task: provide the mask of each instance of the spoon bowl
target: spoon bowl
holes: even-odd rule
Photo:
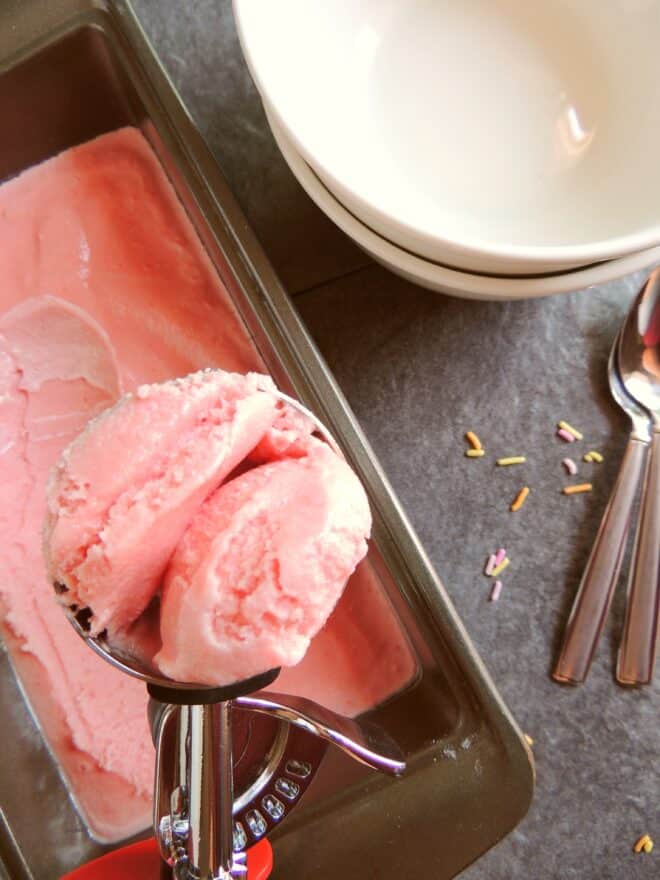
[[[657,268],[649,277],[639,294],[628,315],[619,337],[617,360],[619,372],[626,392],[650,413],[656,430],[660,430],[660,268]]]

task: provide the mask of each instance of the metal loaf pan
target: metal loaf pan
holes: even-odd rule
[[[0,9],[0,117],[4,122],[0,147],[0,181],[68,147],[129,123],[140,127],[156,151],[275,381],[311,407],[330,427],[368,489],[374,515],[373,561],[417,656],[420,674],[411,686],[371,713],[403,746],[410,769],[401,780],[383,779],[331,751],[299,807],[274,835],[275,878],[371,878],[431,876],[437,879],[453,876],[509,832],[527,811],[534,787],[531,755],[467,636],[346,403],[280,285],[212,157],[150,47],[127,1],[117,0],[6,0]],[[0,763],[0,876],[33,877],[50,880],[103,851],[78,817],[22,697],[5,655],[0,658],[0,694],[4,732]]]

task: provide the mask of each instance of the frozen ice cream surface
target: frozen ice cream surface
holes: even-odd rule
[[[44,543],[50,577],[65,602],[93,612],[86,624],[92,634],[122,629],[135,621],[158,591],[165,567],[183,533],[203,501],[250,452],[274,421],[277,402],[272,395],[259,391],[259,383],[268,388],[268,377],[207,370],[176,380],[142,387],[93,420],[65,451],[54,469],[48,492],[48,511]]]
[[[0,612],[10,657],[58,763],[94,833],[113,841],[148,825],[154,755],[146,718],[146,689],[99,658],[76,635],[55,600],[42,557],[42,526],[46,513],[47,472],[88,421],[115,404],[120,394],[212,366],[233,373],[264,372],[264,366],[249,334],[152,149],[138,130],[126,127],[71,149],[0,185]],[[283,669],[275,689],[317,699],[334,710],[353,715],[371,708],[406,685],[416,671],[416,660],[368,559],[359,566],[324,628],[316,635],[300,664]],[[250,466],[306,455],[308,445],[296,416],[282,410],[246,461]],[[107,455],[105,473],[113,468]]]
[[[96,836],[114,841],[148,825],[153,779],[153,749],[146,716],[147,697],[144,686],[110,667],[80,640],[56,603],[41,552],[48,472],[65,448],[95,416],[114,404],[122,392],[214,365],[243,373],[263,368],[251,340],[156,157],[139,131],[128,127],[69,150],[0,185],[0,620],[10,657],[42,729],[77,802]]]
[[[163,646],[155,661],[166,674],[177,680],[224,684],[251,677],[273,667],[294,665],[302,659],[312,639],[325,623],[356,566],[366,553],[371,519],[365,492],[351,468],[323,443],[317,440],[303,457],[288,458],[254,468],[221,486],[204,504],[188,528],[167,569],[161,604],[161,636]]]
[[[0,605],[14,642],[21,650],[15,661],[20,670],[29,653],[41,666],[48,678],[47,689],[43,680],[36,698],[43,721],[57,742],[69,776],[77,781],[82,802],[87,778],[96,776],[102,767],[118,796],[125,798],[124,816],[118,817],[113,803],[88,805],[98,834],[113,837],[119,825],[129,832],[148,806],[152,783],[152,749],[146,719],[144,689],[94,656],[63,619],[45,575],[41,553],[41,531],[44,519],[47,472],[65,445],[83,429],[87,421],[115,402],[121,383],[112,347],[102,328],[76,307],[50,296],[28,299],[0,317]],[[50,694],[49,706],[41,690]]]

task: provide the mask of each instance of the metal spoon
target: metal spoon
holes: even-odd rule
[[[625,392],[616,367],[617,336],[611,350],[608,363],[608,375],[610,390],[615,401],[630,417],[632,425],[630,437],[622,459],[618,476],[603,516],[571,610],[560,654],[552,674],[554,679],[563,683],[580,684],[586,679],[610,606],[618,579],[627,541],[633,507],[650,439],[650,421],[648,413],[640,407]]]
[[[627,685],[649,684],[653,676],[658,630],[658,617],[660,609],[660,268],[651,273],[629,313],[620,335],[617,355],[619,370],[626,392],[650,413],[653,425],[650,455],[646,471],[639,526],[628,589],[628,597],[622,642],[620,647],[617,666],[617,681]]]

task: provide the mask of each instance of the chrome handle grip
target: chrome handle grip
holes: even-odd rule
[[[189,875],[200,880],[225,880],[234,877],[233,840],[233,781],[231,715],[231,701],[212,704],[190,706],[190,752],[188,774],[189,825],[188,850]]]
[[[172,867],[176,880],[228,880],[244,876],[246,871],[244,853],[233,852],[233,775],[231,737],[231,702],[202,706],[165,706],[154,715],[156,754],[154,805],[154,831],[163,861]]]
[[[400,749],[379,726],[361,719],[347,718],[304,698],[261,691],[248,696],[238,696],[234,700],[205,706],[161,706],[150,713],[157,750],[154,814],[154,829],[163,859],[172,866],[176,880],[226,880],[245,876],[245,852],[233,852],[234,836],[233,810],[234,806],[231,707],[268,715],[335,745],[357,760],[381,772],[398,775],[406,768]]]

